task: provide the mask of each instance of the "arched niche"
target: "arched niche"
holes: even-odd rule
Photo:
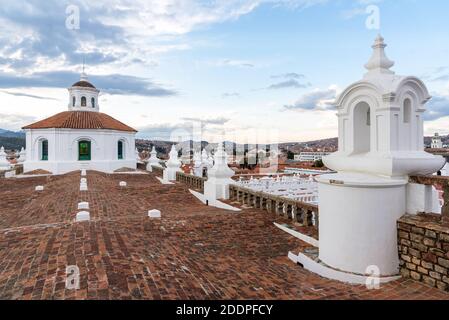
[[[354,106],[352,117],[353,115],[353,150],[352,154],[362,154],[370,152],[371,148],[371,117],[372,109],[370,105],[365,101],[360,101]]]
[[[412,101],[411,99],[407,97],[406,100],[405,98],[402,105],[403,109],[403,121],[406,125],[407,124],[411,123],[412,115]]]

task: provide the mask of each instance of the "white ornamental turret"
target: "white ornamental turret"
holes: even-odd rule
[[[222,143],[219,143],[216,151],[214,157],[215,163],[213,167],[208,171],[208,179],[204,185],[204,193],[205,197],[208,201],[212,201],[220,199],[229,199],[229,185],[235,182],[231,178],[235,173],[228,165],[228,156],[225,151]]]
[[[203,175],[202,161],[200,152],[194,152],[193,160],[193,164],[194,168],[193,171],[195,176],[202,177]]]
[[[432,192],[428,193],[421,189],[426,187],[408,183],[410,175],[431,174],[442,168],[445,162],[443,158],[424,152],[423,140],[423,121],[426,103],[430,98],[427,88],[421,80],[412,76],[399,76],[389,69],[395,64],[386,57],[384,50],[386,46],[381,35],[374,42],[372,57],[366,65],[368,72],[363,79],[351,85],[343,91],[336,101],[339,133],[339,151],[323,158],[324,165],[339,173],[319,176],[319,258],[323,264],[348,273],[362,275],[367,274],[371,265],[379,270],[381,276],[398,276],[399,266],[397,239],[397,220],[406,213],[413,214],[430,207]]]
[[[181,167],[182,163],[181,162],[178,158],[178,153],[176,150],[175,145],[172,145],[171,151],[170,151],[169,155],[169,159],[166,163],[167,168],[164,170],[163,177],[164,181],[167,182],[176,180],[176,172],[182,172]]]
[[[7,155],[5,151],[3,145],[0,149],[0,170],[9,170],[11,166],[10,165],[9,161],[7,159]]]
[[[135,154],[137,163],[142,163],[142,160],[139,152],[137,148],[135,148]]]
[[[212,155],[213,154],[209,154],[207,161],[207,165],[208,169],[212,168],[214,165],[214,159]]]
[[[22,146],[22,148],[19,154],[18,163],[22,164],[23,163],[26,161],[26,152],[24,148]]]
[[[206,150],[207,149],[203,149],[201,154],[201,158],[203,165],[206,165],[208,162],[208,154]]]
[[[153,146],[152,150],[150,153],[150,157],[147,164],[147,171],[153,172],[152,171],[152,166],[158,167],[162,167],[160,163],[160,159],[157,156],[157,152],[155,148],[155,146]]]

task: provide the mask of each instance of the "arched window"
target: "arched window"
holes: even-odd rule
[[[43,140],[41,141],[40,152],[40,157],[41,161],[48,161],[48,140]]]
[[[412,104],[410,99],[408,98],[406,99],[405,99],[403,107],[403,113],[404,123],[410,123],[411,119],[411,115],[412,111],[411,104]]]
[[[78,160],[81,161],[90,161],[91,159],[91,142],[87,140],[83,140],[78,142]]]
[[[118,159],[121,160],[123,159],[123,141],[118,141]]]
[[[92,108],[95,108],[95,97],[94,99],[92,96],[91,101]]]
[[[76,99],[75,95],[72,99],[72,105],[74,108],[76,103]]]
[[[83,96],[81,99],[81,106],[85,107],[87,103],[86,99],[87,98]]]

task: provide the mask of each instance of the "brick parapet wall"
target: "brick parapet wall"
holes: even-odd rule
[[[411,278],[442,290],[449,291],[449,225],[441,223],[439,215],[421,214],[423,215],[404,215],[398,222],[398,246],[401,270],[402,276]]]

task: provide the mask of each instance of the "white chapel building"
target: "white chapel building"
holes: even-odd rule
[[[89,80],[83,71],[80,80],[69,88],[69,101],[68,110],[24,127],[26,134],[27,157],[24,163],[24,172],[28,172],[41,169],[56,174],[62,174],[80,169],[95,170],[103,172],[112,172],[118,169],[125,168],[136,169],[135,140],[136,130],[128,126],[106,114],[100,112],[98,103],[99,91]]]

